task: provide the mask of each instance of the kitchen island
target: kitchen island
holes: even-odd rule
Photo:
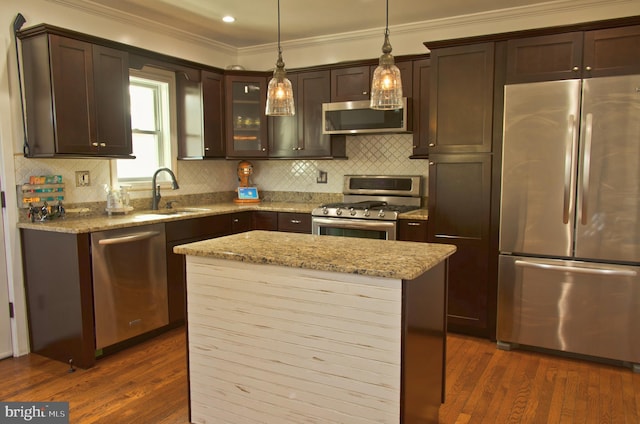
[[[444,399],[447,258],[455,252],[455,246],[261,231],[250,232],[177,246],[173,251],[187,256],[187,309],[191,422],[247,423],[252,422],[418,423],[437,422],[439,406]]]

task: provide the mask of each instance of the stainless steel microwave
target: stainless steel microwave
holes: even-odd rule
[[[378,110],[370,109],[370,100],[343,102],[323,103],[322,107],[323,129],[323,134],[360,134],[391,133],[406,133],[411,131],[408,118],[408,102],[406,96],[403,100],[403,108],[395,110]]]

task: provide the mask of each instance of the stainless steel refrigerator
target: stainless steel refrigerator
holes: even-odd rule
[[[640,373],[640,75],[635,75],[509,85],[505,87],[504,136],[501,205],[497,340],[499,347],[507,349],[519,344],[621,361]]]

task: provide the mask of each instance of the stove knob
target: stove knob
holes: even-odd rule
[[[342,215],[342,210],[339,208],[337,208],[335,213],[339,216]]]
[[[370,216],[370,212],[369,209],[364,209],[364,215],[365,217],[369,217]]]
[[[355,216],[357,212],[356,211],[354,208],[350,208],[350,211],[349,212],[351,216]]]
[[[382,210],[381,209],[378,213],[378,217],[382,217],[381,218],[385,216],[385,212]]]
[[[322,213],[325,215],[327,215],[329,212],[327,207],[323,207],[322,209]]]

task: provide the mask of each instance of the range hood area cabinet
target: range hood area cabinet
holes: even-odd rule
[[[296,115],[291,117],[268,117],[269,157],[286,158],[303,158],[307,157],[322,158],[345,157],[344,143],[331,141],[339,139],[322,133],[322,104],[330,101],[330,71],[325,69],[320,71],[298,72],[291,72],[287,74],[292,84],[295,100]]]
[[[66,36],[51,26],[42,25],[19,32],[17,36],[21,39],[28,146],[25,152],[28,157],[80,156],[90,157],[131,157],[132,151],[130,110],[129,101],[129,75],[128,52]]]

